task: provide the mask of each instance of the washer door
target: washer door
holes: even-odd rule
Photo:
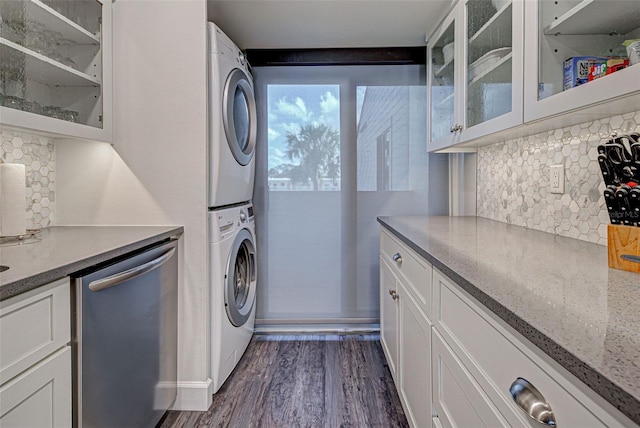
[[[242,229],[236,237],[233,244],[227,266],[227,270],[225,282],[225,291],[224,295],[226,312],[229,319],[232,324],[237,327],[245,324],[250,317],[255,300],[256,282],[256,270],[255,247],[251,233],[246,229]]]
[[[241,165],[247,165],[251,160],[254,154],[257,127],[255,99],[251,83],[249,81],[247,76],[241,69],[235,68],[229,75],[226,82],[223,97],[223,123],[228,144],[235,159]]]

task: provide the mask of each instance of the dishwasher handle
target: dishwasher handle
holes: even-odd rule
[[[107,277],[90,282],[88,286],[89,290],[96,292],[115,286],[132,279],[145,274],[161,266],[169,260],[175,253],[176,249],[172,248],[157,258],[141,265]]]

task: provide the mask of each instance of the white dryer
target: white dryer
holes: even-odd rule
[[[253,334],[255,315],[256,287],[257,274],[256,269],[256,250],[253,207],[250,203],[209,212],[211,303],[211,369],[214,392],[217,392],[236,366],[247,347]]]
[[[248,201],[252,199],[254,182],[255,168],[254,155],[257,129],[256,118],[256,109],[252,77],[243,52],[214,24],[208,22],[209,51],[209,207],[219,207]]]

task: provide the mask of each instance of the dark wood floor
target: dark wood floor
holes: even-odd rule
[[[289,336],[255,335],[237,368],[213,399],[213,404],[207,412],[169,412],[161,428],[187,427],[363,427],[408,427],[407,423],[377,335],[327,335]]]

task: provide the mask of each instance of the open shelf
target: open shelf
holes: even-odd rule
[[[63,38],[78,44],[100,45],[100,35],[95,35],[50,7],[38,0],[11,0],[11,1],[0,1],[0,15],[5,19],[23,14],[22,9],[24,9],[24,16],[30,21],[34,21],[41,24],[50,30],[61,34]]]
[[[470,38],[468,44],[469,48],[483,48],[481,47],[497,48],[507,46],[511,46],[512,42],[512,2],[505,5]]]
[[[511,67],[512,52],[503,57],[492,67],[479,74],[469,81],[469,85],[481,83],[512,83],[512,65]]]
[[[549,35],[583,35],[610,34],[612,33],[624,35],[631,31],[640,27],[637,13],[630,13],[630,7],[633,7],[634,1],[590,0],[584,0],[555,20],[544,28],[544,34]]]
[[[31,80],[52,85],[81,87],[86,86],[100,86],[101,82],[100,79],[81,72],[21,46],[6,39],[0,37],[0,67],[4,70],[11,70],[19,66],[20,69],[24,63],[24,68],[23,73]]]

